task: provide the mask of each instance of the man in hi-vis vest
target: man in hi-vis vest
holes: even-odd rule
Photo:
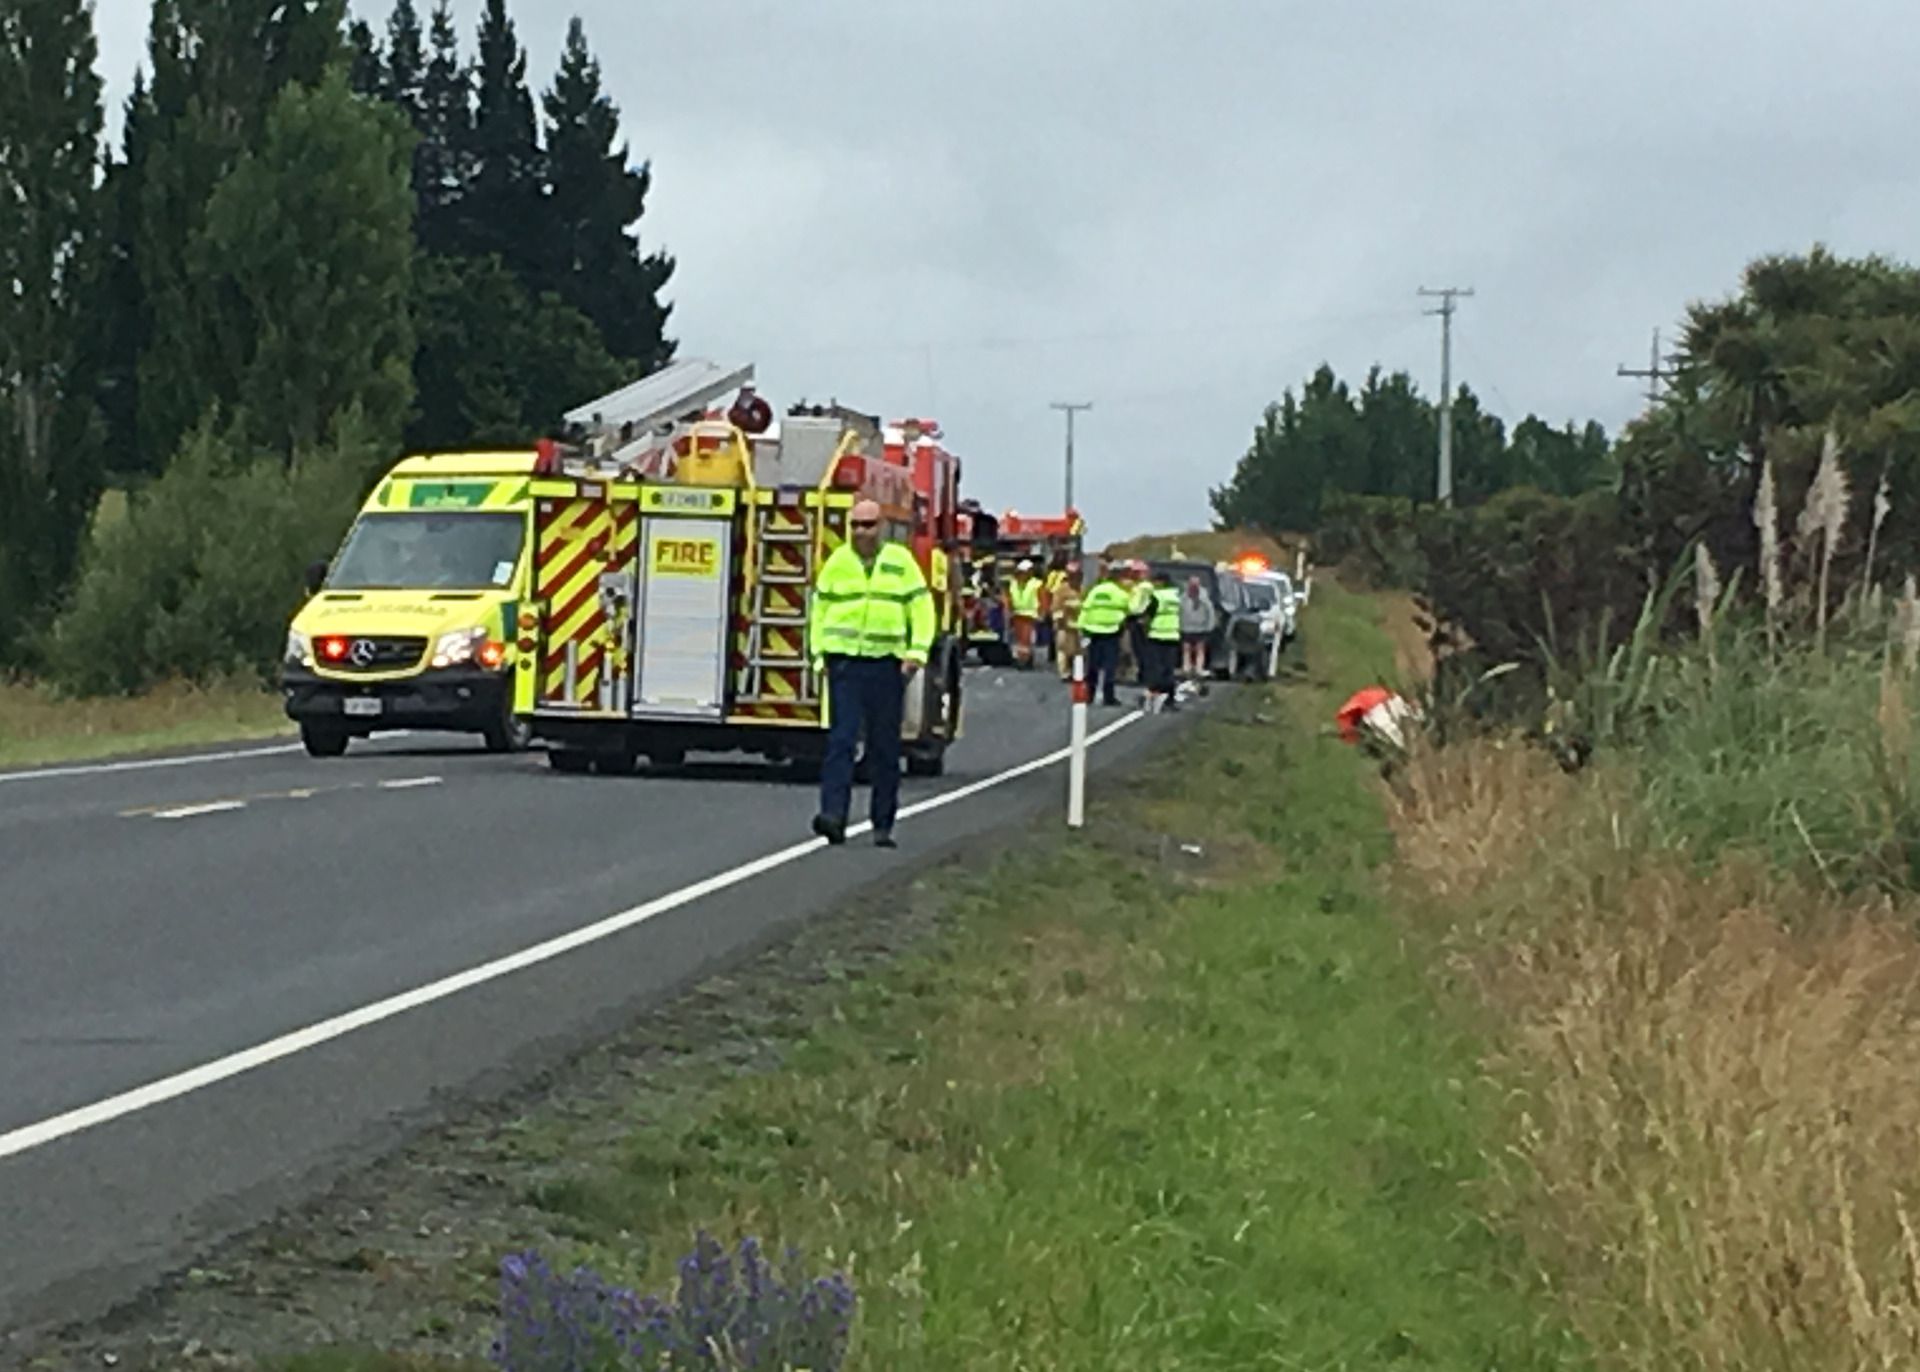
[[[819,809],[812,830],[832,844],[844,844],[853,787],[855,753],[864,732],[871,783],[871,814],[876,846],[891,848],[898,805],[904,690],[927,661],[936,631],[934,602],[924,575],[907,547],[883,539],[879,504],[863,498],[851,511],[851,539],[827,558],[816,579],[809,624],[809,643],[815,671],[826,679],[830,717],[828,750],[823,769]]]

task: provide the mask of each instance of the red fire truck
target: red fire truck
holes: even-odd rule
[[[847,539],[850,508],[863,497],[880,503],[887,536],[912,548],[924,571],[934,567],[933,549],[956,544],[960,461],[922,431],[893,448],[879,419],[838,406],[796,405],[779,419],[750,386],[753,370],[688,359],[569,413],[569,443],[544,443],[530,491],[534,502],[533,601],[520,612],[516,706],[561,772],[630,773],[641,758],[671,767],[693,752],[745,751],[811,768],[824,756],[829,703],[810,661],[807,627],[814,581],[824,559]],[[902,746],[910,773],[936,776],[961,728],[960,672],[953,635],[943,631],[908,696]],[[935,590],[944,627],[958,620],[952,578]]]

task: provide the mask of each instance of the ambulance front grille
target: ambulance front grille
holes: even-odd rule
[[[325,664],[332,670],[344,673],[377,673],[408,669],[417,666],[427,651],[427,638],[414,636],[376,637],[369,636],[351,639],[345,660]]]

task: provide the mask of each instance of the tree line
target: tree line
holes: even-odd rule
[[[1735,603],[1768,593],[1763,568],[1771,563],[1817,602],[1794,607],[1809,623],[1822,622],[1865,588],[1894,586],[1920,570],[1920,268],[1882,256],[1847,258],[1817,244],[1805,253],[1767,255],[1746,265],[1733,291],[1687,305],[1667,386],[1614,444],[1606,477],[1582,492],[1532,482],[1447,512],[1369,497],[1333,501],[1333,518],[1322,517],[1323,553],[1360,557],[1371,569],[1420,590],[1442,644],[1473,645],[1460,670],[1508,661],[1543,669],[1553,657],[1611,652],[1652,612],[1666,631],[1689,631],[1696,607],[1674,587],[1697,574],[1703,585],[1724,584]],[[1762,528],[1777,547],[1762,558]],[[1826,575],[1806,575],[1817,558]]]
[[[1436,497],[1439,406],[1422,395],[1409,374],[1372,368],[1357,391],[1323,363],[1300,388],[1267,407],[1230,480],[1210,493],[1212,508],[1219,527],[1301,532],[1317,529],[1345,497],[1369,497],[1409,503],[1432,501]],[[1474,506],[1502,491],[1523,486],[1568,496],[1609,483],[1614,475],[1612,446],[1599,423],[1551,425],[1531,413],[1509,432],[1501,418],[1485,410],[1470,386],[1460,386],[1452,405],[1454,502]]]
[[[145,59],[126,105],[118,147],[103,152],[106,111],[88,0],[0,0],[0,667],[35,667],[79,689],[132,689],[159,677],[251,669],[270,661],[306,560],[331,548],[366,483],[399,449],[523,443],[553,427],[563,409],[669,360],[671,256],[645,248],[638,233],[651,189],[650,165],[633,157],[581,23],[571,24],[559,68],[536,100],[507,0],[487,0],[469,54],[445,0],[423,16],[413,0],[398,0],[381,28],[348,19],[344,0],[153,0]],[[124,518],[95,529],[101,492],[112,486],[133,492]]]

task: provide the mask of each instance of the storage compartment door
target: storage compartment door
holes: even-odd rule
[[[642,577],[635,658],[634,715],[717,718],[723,716],[730,624],[732,525],[730,520],[651,516],[643,524]]]

